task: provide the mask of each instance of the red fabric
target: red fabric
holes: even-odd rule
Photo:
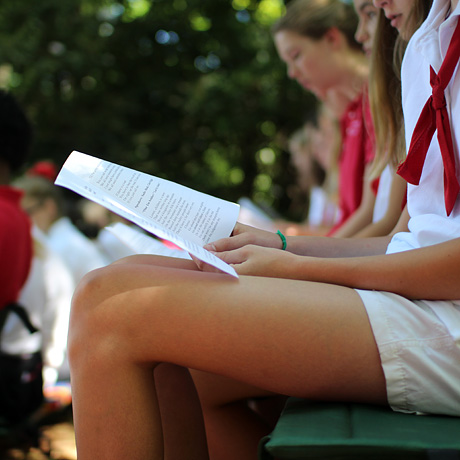
[[[375,153],[375,138],[371,116],[367,96],[363,93],[350,104],[340,121],[340,125],[342,136],[342,148],[339,159],[339,175],[338,179],[339,205],[339,210],[340,216],[338,221],[328,234],[330,236],[339,228],[340,228],[359,206],[361,202],[363,192],[364,174],[366,166],[373,160]],[[378,186],[378,179],[373,185],[373,189],[376,193]]]
[[[50,161],[43,160],[45,161],[40,161],[36,163],[30,168],[27,170],[26,174],[30,176],[39,176],[44,178],[54,183],[56,179],[58,172],[56,166]]]
[[[437,135],[444,167],[444,196],[447,215],[451,213],[456,201],[460,188],[456,174],[456,169],[452,138],[444,91],[452,77],[455,68],[460,58],[460,21],[453,35],[444,60],[437,74],[430,66],[430,83],[432,87],[432,94],[423,108],[413,133],[407,158],[399,167],[397,171],[407,182],[415,185],[419,184],[422,171],[428,149],[435,131],[437,130]]]
[[[21,192],[8,186],[0,186],[0,259],[1,263],[0,268],[0,309],[9,303],[17,300],[21,289],[27,278],[31,264],[32,254],[32,243],[30,222],[27,216],[22,210],[20,206]]]

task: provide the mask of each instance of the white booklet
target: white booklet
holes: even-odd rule
[[[237,278],[236,270],[202,247],[205,244],[230,235],[238,218],[239,212],[239,205],[194,190],[175,183],[79,152],[73,151],[69,156],[58,175],[55,184],[69,189],[101,205],[127,219],[160,238],[170,241],[195,257]]]

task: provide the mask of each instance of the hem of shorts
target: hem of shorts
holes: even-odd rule
[[[393,411],[408,413],[418,413],[409,408],[409,403],[407,399],[407,377],[405,368],[400,357],[400,347],[392,333],[391,329],[381,296],[375,295],[377,291],[370,291],[355,289],[362,301],[368,317],[379,352],[382,367],[385,379],[388,402]]]

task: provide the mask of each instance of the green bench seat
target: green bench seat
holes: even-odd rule
[[[327,459],[331,460],[360,459],[378,460],[382,459],[409,460],[415,459],[444,460],[460,460],[460,417],[404,414],[395,412],[388,408],[362,404],[314,402],[290,397],[273,432],[261,440],[259,447],[259,460],[278,459]]]

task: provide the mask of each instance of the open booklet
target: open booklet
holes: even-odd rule
[[[230,235],[238,218],[239,212],[239,205],[194,190],[175,183],[79,152],[73,151],[69,156],[58,175],[55,184],[69,189],[103,206],[160,238],[170,241],[193,256],[237,278],[238,276],[234,269],[213,254],[203,248],[205,244]]]

